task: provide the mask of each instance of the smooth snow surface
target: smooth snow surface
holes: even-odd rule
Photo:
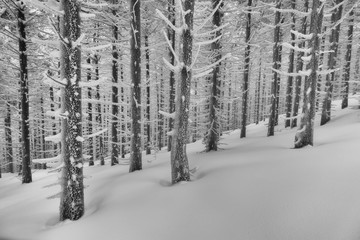
[[[170,186],[170,172],[169,153],[162,152],[154,156],[144,156],[144,171],[129,174],[127,165],[85,167],[85,184],[86,214],[77,222],[66,221],[59,224],[58,219],[59,198],[54,198],[59,191],[59,186],[55,184],[59,174],[42,170],[34,171],[33,183],[23,185],[15,175],[5,174],[0,180],[0,239],[33,240],[62,240],[66,239],[89,240],[182,240],[186,239],[197,240],[360,240],[360,110],[352,108],[335,112],[330,123],[315,129],[315,146],[302,149],[292,149],[296,130],[278,128],[275,137],[265,137],[267,131],[264,124],[248,126],[247,138],[239,139],[239,130],[223,136],[223,149],[217,152],[204,153],[201,141],[187,146],[191,168],[199,167],[191,182]],[[359,103],[352,99],[352,105]]]

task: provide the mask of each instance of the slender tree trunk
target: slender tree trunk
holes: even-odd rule
[[[93,122],[92,110],[92,106],[91,102],[88,102],[87,106],[88,122],[88,134],[92,134],[93,132],[93,125],[92,120]],[[93,138],[88,138],[88,155],[90,156],[89,161],[89,166],[93,166],[94,164],[94,158],[93,153],[94,155],[93,142]],[[87,81],[91,81],[92,76],[91,78],[92,72],[91,74],[91,69],[87,69]],[[88,99],[90,100],[92,96],[91,93],[91,88],[88,88]],[[91,64],[91,56],[88,56],[87,60],[87,64]]]
[[[219,101],[220,95],[219,86],[221,86],[220,73],[220,63],[214,67],[212,77],[212,89],[210,99],[210,104],[209,108],[210,108],[209,120],[210,124],[208,128],[207,144],[206,149],[208,151],[217,151],[220,132],[219,107]],[[221,44],[219,39],[211,44],[211,50],[214,56],[213,62],[218,62],[221,58]],[[216,11],[213,16],[212,22],[214,27],[216,28],[220,27],[223,15],[222,10],[223,3],[222,3]],[[221,0],[212,0],[212,5],[213,9],[217,8]],[[215,32],[215,37],[221,36],[221,29]]]
[[[271,98],[271,106],[269,119],[268,130],[267,136],[272,136],[274,135],[274,131],[276,120],[277,113],[278,109],[277,107],[278,87],[279,89],[278,82],[278,74],[277,72],[280,68],[279,56],[280,54],[280,44],[279,46],[280,38],[280,26],[279,26],[281,19],[281,12],[276,10],[275,15],[275,24],[274,37],[273,58],[273,69],[277,71],[273,71],[273,80],[271,90],[272,97]],[[281,0],[277,0],[276,5],[276,9],[280,9],[281,7]]]
[[[121,126],[122,135],[121,138],[121,158],[125,158],[126,152],[125,147],[127,139],[126,138],[126,124],[127,110],[125,110],[124,104],[126,103],[125,100],[125,93],[123,85],[121,88],[121,104],[122,102],[121,111],[121,119],[122,117]],[[123,64],[121,64],[120,67],[120,75],[122,83],[124,83],[124,75]]]
[[[62,190],[60,206],[60,220],[78,220],[84,213],[84,198],[83,175],[82,137],[82,125],[81,88],[78,86],[81,79],[81,51],[80,46],[74,46],[74,42],[80,37],[80,3],[76,0],[61,0],[61,9],[64,13],[60,22],[60,34],[62,38],[68,40],[61,43],[61,79],[66,79],[66,85],[62,92],[62,112],[64,116],[62,119],[62,156],[64,164],[62,175]]]
[[[313,145],[313,136],[315,115],[316,93],[317,82],[318,60],[319,56],[318,54],[320,42],[320,38],[319,35],[321,34],[323,14],[324,7],[319,0],[313,0],[312,10],[311,14],[310,33],[313,35],[309,43],[309,48],[313,50],[311,50],[311,60],[307,67],[308,70],[311,70],[311,73],[308,78],[305,82],[304,87],[304,98],[302,116],[299,128],[296,134],[295,139],[295,148],[300,148],[309,145]]]
[[[285,127],[290,127],[291,123],[291,119],[292,101],[293,95],[292,97],[293,89],[293,76],[289,75],[287,84],[286,95],[286,114]],[[289,64],[288,73],[291,73],[290,74],[294,72],[294,67],[295,53],[294,49],[291,49],[290,48],[289,60]],[[294,32],[295,30],[295,24],[296,22],[294,13],[291,13],[291,17],[292,21],[291,28]],[[295,34],[291,33],[291,44],[293,48],[295,48]],[[293,10],[296,10],[296,0],[292,0],[291,5]]]
[[[320,125],[326,124],[331,118],[331,108],[332,100],[333,86],[335,79],[335,69],[337,64],[336,60],[338,52],[339,39],[340,29],[340,22],[336,27],[332,29],[331,34],[329,38],[330,46],[330,51],[328,59],[328,69],[334,71],[326,76],[326,82],[325,89],[326,93],[323,102],[321,118]],[[332,24],[336,23],[340,20],[342,13],[342,5],[336,8],[332,14],[331,19]],[[333,4],[335,6],[344,0],[336,0]]]
[[[112,91],[112,111],[111,134],[111,142],[112,147],[111,154],[111,166],[112,166],[119,163],[118,157],[119,155],[119,148],[118,143],[119,145],[118,134],[118,111],[119,113],[118,106],[118,66],[119,56],[116,44],[118,43],[118,28],[115,24],[113,27],[113,31],[114,43],[112,47],[112,58],[113,56],[112,65],[112,84],[113,82]],[[117,15],[117,12],[114,8],[112,11],[113,15]],[[118,0],[113,0],[113,4],[117,4]]]
[[[130,42],[131,62],[130,61],[131,73],[132,84],[131,91],[131,100],[132,122],[131,154],[130,155],[130,172],[136,171],[142,169],[141,137],[141,73],[141,39],[140,4],[140,0],[130,0],[131,18],[131,33],[130,31],[131,38]]]
[[[97,113],[96,117],[96,121],[98,125],[98,126],[102,127],[102,107],[100,102],[101,98],[100,93],[100,86],[98,85],[97,84],[95,98],[98,102],[98,104],[96,104],[96,113]],[[104,165],[105,164],[104,157],[104,138],[102,133],[101,135],[97,137],[99,140],[99,151],[100,165]],[[94,57],[94,63],[96,67],[95,70],[95,79],[98,80],[99,80],[99,56],[96,54]]]
[[[175,112],[175,73],[172,71],[170,71],[170,75],[169,80],[170,84],[169,105],[169,113],[171,113]],[[168,0],[168,18],[171,23],[175,26],[176,20],[175,9],[176,11],[175,5],[175,1],[173,0]],[[176,36],[175,32],[169,25],[167,31],[168,38],[170,41],[173,49],[175,50]],[[175,57],[169,47],[169,55],[170,61],[169,61],[171,65],[174,65],[175,61]],[[167,150],[171,152],[172,137],[171,135],[168,136]],[[174,125],[174,120],[171,118],[169,118],[169,123],[168,123],[170,133],[173,129]]]
[[[353,27],[354,21],[354,10],[350,10],[352,11],[349,14],[349,23],[347,41],[347,47],[345,59],[346,63],[345,63],[344,82],[344,87],[345,87],[343,95],[342,105],[342,109],[347,108],[348,106],[349,85],[350,75],[350,70],[352,54],[353,36],[353,31],[354,25]]]
[[[248,11],[247,15],[246,30],[245,43],[246,41],[245,56],[244,78],[243,86],[242,107],[241,129],[240,138],[242,138],[246,137],[246,130],[248,110],[248,98],[249,86],[249,82],[250,54],[250,48],[251,26],[251,14],[252,0],[248,0],[248,7],[247,11]]]
[[[261,85],[262,77],[261,79],[262,73],[262,59],[260,56],[259,65],[259,76],[257,81],[256,92],[256,116],[255,123],[258,124],[260,120],[260,116],[261,100]],[[261,52],[260,50],[260,54],[261,56]]]
[[[21,119],[22,149],[23,147],[22,156],[22,183],[28,183],[32,182],[31,166],[30,143],[30,129],[29,110],[29,93],[28,82],[27,55],[26,32],[26,21],[24,12],[25,10],[25,4],[19,4],[17,11],[18,22],[19,40],[19,52],[20,74],[20,81],[21,103]]]
[[[182,58],[184,65],[180,72],[180,78],[177,85],[177,92],[175,118],[175,124],[173,134],[173,138],[171,156],[172,178],[172,183],[174,184],[181,181],[190,181],[190,177],[188,160],[186,152],[186,145],[188,138],[188,125],[190,101],[190,92],[192,73],[191,69],[192,61],[192,57],[193,37],[192,32],[193,28],[194,0],[185,0],[183,3],[183,10],[188,13],[184,17],[187,28],[183,29],[181,38],[182,40]]]
[[[146,114],[147,118],[146,131],[147,138],[146,147],[146,155],[151,154],[151,133],[150,114],[150,68],[150,59],[149,40],[149,36],[147,35],[146,34],[144,38],[145,40],[145,48],[146,68],[146,86],[147,84],[146,91],[147,95],[146,108]]]
[[[292,128],[297,127],[297,118],[299,110],[301,92],[302,78],[302,76],[296,76],[295,89],[294,103],[292,116],[291,127]],[[305,54],[302,52],[298,52],[297,57],[296,72],[302,71],[303,69],[303,63],[302,58]],[[303,17],[300,24],[301,28],[301,32],[302,34],[306,34],[307,26],[307,17]],[[309,6],[309,2],[310,1],[306,0],[304,2],[304,8],[303,12],[308,12]],[[299,43],[298,47],[301,48],[305,48],[306,45],[304,40],[303,42]]]
[[[5,141],[6,145],[5,146],[6,150],[5,159],[5,163],[8,164],[7,167],[8,172],[13,173],[14,173],[13,164],[13,153],[12,138],[11,119],[11,106],[9,101],[6,101],[6,114],[4,122],[5,128]]]

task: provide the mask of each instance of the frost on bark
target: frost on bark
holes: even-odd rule
[[[324,5],[318,0],[313,0],[312,10],[311,15],[310,32],[312,36],[309,43],[309,49],[311,49],[311,61],[307,66],[307,70],[311,70],[311,72],[304,84],[304,94],[302,116],[300,121],[300,125],[295,137],[295,148],[300,148],[309,145],[313,145],[313,136],[315,115],[316,95],[318,72],[318,65],[319,51],[320,39],[319,34],[321,34],[323,14]]]
[[[273,69],[278,70],[273,72],[273,76],[271,90],[271,104],[269,120],[267,137],[268,136],[273,136],[274,134],[274,130],[277,120],[276,120],[278,108],[277,104],[278,98],[278,92],[279,84],[278,79],[279,77],[277,72],[280,69],[280,64],[279,60],[280,52],[280,34],[281,36],[280,30],[281,12],[276,10],[275,15],[275,23],[274,36],[273,59]],[[281,7],[281,0],[277,0],[276,5],[276,9],[280,9]]]
[[[151,118],[150,111],[150,96],[151,98],[150,91],[150,84],[151,86],[150,79],[150,58],[149,41],[149,37],[147,33],[144,38],[145,40],[145,51],[146,65],[146,95],[147,93],[146,100],[146,115],[147,119],[146,130],[147,139],[146,144],[146,153],[147,155],[151,154],[151,131],[150,116]]]
[[[111,166],[112,166],[119,163],[118,159],[119,153],[119,149],[118,142],[119,144],[118,133],[118,111],[119,113],[118,104],[118,89],[117,85],[118,81],[118,63],[119,57],[118,50],[116,45],[118,41],[118,26],[114,25],[113,28],[113,36],[112,57],[112,84],[113,82],[112,91],[112,108],[111,137]],[[112,13],[115,17],[117,13],[116,9],[112,9]],[[113,0],[113,5],[117,4],[117,0]]]
[[[141,29],[140,14],[140,0],[130,0],[130,9],[131,19],[130,26],[131,30],[130,32],[131,38],[130,43],[131,61],[130,59],[131,75],[132,82],[131,91],[131,102],[132,124],[132,136],[131,140],[130,161],[130,172],[136,171],[142,169],[141,135],[141,71],[141,37],[140,33]]]
[[[244,77],[243,87],[242,89],[243,93],[242,100],[242,110],[241,125],[241,129],[240,138],[242,138],[246,137],[246,129],[248,113],[247,111],[248,109],[248,96],[249,86],[249,82],[250,54],[250,50],[251,18],[251,12],[252,0],[248,0],[248,7],[247,12],[248,10],[247,17],[246,30],[245,43],[246,41],[245,56]]]
[[[299,110],[302,80],[302,76],[298,75],[295,79],[294,105],[293,106],[292,115],[291,128],[297,127],[297,118]],[[304,53],[300,51],[297,55],[296,66],[296,72],[302,71],[304,63],[303,64],[302,58],[304,55]],[[307,18],[306,16],[301,19],[300,24],[301,28],[300,33],[305,34],[306,34],[307,26]],[[304,7],[303,12],[308,12],[309,6],[309,2],[310,1],[306,0],[304,2]],[[304,40],[298,44],[299,49],[300,48],[305,48],[306,44]]]
[[[182,45],[181,53],[183,65],[180,71],[180,78],[177,84],[176,94],[175,113],[173,136],[171,155],[172,181],[173,184],[182,181],[190,181],[190,177],[188,160],[186,152],[186,144],[188,140],[188,124],[189,116],[190,94],[190,90],[192,73],[191,69],[192,59],[193,37],[191,32],[193,27],[194,0],[185,0],[183,3],[183,10],[185,21],[181,37]]]
[[[76,0],[62,0],[60,5],[65,14],[61,17],[60,24],[61,48],[61,67],[60,69],[61,79],[66,80],[66,86],[62,89],[61,108],[63,116],[61,121],[62,127],[62,138],[61,142],[62,148],[63,167],[62,174],[62,189],[60,207],[60,220],[78,220],[84,213],[84,200],[83,177],[82,135],[82,127],[81,122],[82,118],[81,109],[81,89],[78,84],[81,78],[81,50],[79,45],[74,45],[74,43],[80,36],[80,19],[79,15],[80,9],[80,3]]]
[[[344,78],[343,76],[344,82],[344,89],[342,103],[342,109],[347,108],[348,106],[349,85],[350,75],[350,70],[352,54],[353,37],[354,21],[354,10],[351,10],[349,14],[349,23],[347,39],[347,45],[346,52],[345,61]]]
[[[20,74],[20,79],[21,111],[21,130],[22,152],[22,183],[28,183],[32,182],[31,165],[30,142],[30,131],[29,126],[30,122],[29,117],[29,91],[27,57],[26,29],[25,8],[25,4],[21,1],[17,1],[18,33],[19,31],[19,52]]]
[[[336,62],[338,51],[340,28],[340,23],[333,27],[329,39],[330,47],[330,51],[328,59],[328,69],[333,70],[330,74],[326,75],[326,79],[325,90],[326,93],[323,101],[321,117],[320,125],[326,124],[331,118],[331,108],[333,88],[333,84],[335,81],[335,69],[337,64]],[[342,12],[342,4],[333,10],[331,17],[331,23],[334,24],[338,22],[341,18]],[[344,0],[337,0],[333,3],[333,7],[341,3]]]
[[[170,89],[169,102],[169,113],[171,113],[175,112],[175,73],[172,71],[170,71],[169,82]],[[175,25],[176,20],[175,13],[175,4],[174,0],[168,0],[168,18],[174,27]],[[170,40],[172,49],[175,49],[175,39],[176,35],[174,30],[169,26],[168,27],[167,31],[168,37],[169,41]],[[169,63],[174,66],[175,61],[175,57],[173,53],[169,47]],[[172,137],[171,135],[168,136],[167,150],[171,152]],[[174,126],[174,120],[171,118],[169,118],[169,124],[168,122],[169,127],[169,131],[172,131]]]
[[[212,79],[212,85],[209,108],[210,108],[209,119],[210,124],[207,131],[208,131],[206,139],[206,151],[217,151],[218,147],[218,143],[220,134],[220,128],[219,107],[219,103],[220,93],[219,88],[221,84],[220,75],[220,62],[213,68]],[[220,0],[213,0],[212,5],[213,9],[217,9],[214,14],[212,20],[214,28],[218,28],[220,27],[223,15],[222,11],[223,3],[218,7]],[[213,61],[214,63],[218,62],[221,58],[221,43],[219,39],[211,44],[211,50],[214,57]],[[221,30],[216,31],[214,38],[221,37]]]
[[[88,124],[88,134],[92,134],[93,132],[93,122],[92,124],[93,119],[92,108],[92,104],[90,100],[87,104],[87,108],[88,120],[87,118]],[[88,141],[88,155],[90,156],[89,161],[89,166],[93,166],[94,164],[94,155],[93,142],[93,138],[89,138]],[[91,77],[92,73],[91,74],[91,69],[87,69],[87,81],[91,81]],[[90,88],[89,87],[87,92],[88,94],[88,99],[90,99],[92,98],[92,94],[91,93],[92,89]],[[87,59],[87,64],[91,65],[91,56],[89,55]]]
[[[286,114],[285,127],[290,127],[291,123],[291,116],[292,104],[293,80],[293,76],[289,75],[288,78],[286,93]],[[295,50],[294,52],[295,45],[295,34],[291,33],[291,43],[292,47],[294,48],[290,49],[289,60],[289,64],[288,73],[293,73],[294,69]],[[291,25],[291,29],[295,31],[295,13],[291,13],[292,24]],[[293,10],[296,10],[296,0],[292,0],[291,5]]]

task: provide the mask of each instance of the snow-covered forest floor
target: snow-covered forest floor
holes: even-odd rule
[[[302,149],[293,149],[295,131],[278,127],[275,137],[266,137],[266,125],[262,124],[248,126],[248,138],[240,139],[238,130],[222,136],[222,150],[204,154],[201,141],[188,145],[189,162],[192,168],[199,167],[191,182],[170,186],[170,173],[169,152],[161,152],[156,155],[144,156],[144,170],[129,174],[127,165],[85,167],[85,192],[86,214],[76,222],[69,221],[58,223],[59,198],[53,197],[61,190],[57,184],[58,173],[50,173],[46,170],[37,170],[33,175],[33,184],[22,184],[16,175],[5,174],[0,180],[0,239],[13,240],[60,240],[67,239],[88,240],[111,239],[138,240],[170,240],[196,239],[217,240],[221,239],[254,240],[348,240],[360,239],[360,113],[357,99],[352,99],[350,109],[340,110],[337,105],[330,123],[315,129],[315,146]]]

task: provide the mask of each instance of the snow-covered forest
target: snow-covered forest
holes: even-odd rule
[[[36,240],[81,239],[174,240],[178,239],[325,240],[354,240],[360,238],[360,173],[360,162],[356,157],[360,139],[360,0],[0,0],[0,239],[32,239]]]

